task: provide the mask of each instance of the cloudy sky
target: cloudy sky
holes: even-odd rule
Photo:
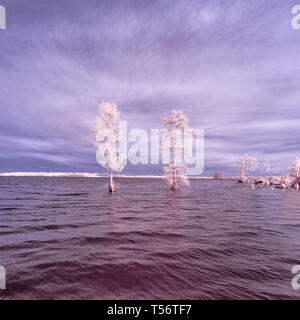
[[[300,155],[300,32],[291,28],[291,9],[298,1],[265,0],[261,1],[208,1],[200,0],[170,1],[128,0],[124,1],[78,0],[0,0],[7,10],[7,30],[0,30],[0,171],[54,171],[105,172],[97,163],[91,130],[99,103],[103,100],[115,100],[121,111],[121,118],[128,121],[129,128],[160,128],[164,117],[173,109],[181,109],[190,119],[190,126],[205,129],[205,174],[211,174],[215,169],[223,167],[226,174],[236,174],[236,161],[246,152],[262,161],[269,158],[273,173],[285,172],[295,156]],[[127,166],[123,173],[161,173],[160,168],[149,166]]]

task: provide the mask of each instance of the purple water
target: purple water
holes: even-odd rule
[[[120,189],[114,194],[108,194],[104,187],[106,180],[99,178],[28,178],[0,177],[0,209],[1,219],[0,262],[6,269],[7,277],[6,290],[0,290],[0,299],[184,299],[243,299],[300,298],[300,292],[291,288],[292,267],[300,262],[300,193],[295,191],[269,190],[253,191],[246,185],[238,184],[234,181],[192,180],[190,188],[173,192],[160,179],[119,179]]]

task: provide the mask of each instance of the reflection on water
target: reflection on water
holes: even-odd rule
[[[1,298],[42,299],[60,298],[95,299],[192,299],[290,298],[299,299],[300,293],[291,288],[291,266],[300,263],[300,192],[266,189],[252,192],[248,186],[238,184],[233,181],[216,181],[192,180],[189,188],[175,192],[168,190],[163,182],[157,179],[120,179],[120,189],[114,194],[108,194],[104,186],[106,181],[102,179],[76,178],[10,178],[0,178],[0,206],[1,222],[0,265],[5,265],[7,273],[7,290],[0,292]]]

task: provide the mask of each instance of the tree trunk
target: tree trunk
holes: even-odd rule
[[[176,139],[175,137],[173,142],[174,144],[174,148],[172,156],[173,164],[174,165],[173,168],[173,183],[171,189],[171,190],[175,190],[179,189],[177,185],[176,176],[176,150],[177,152],[176,145]]]
[[[110,172],[110,179],[108,189],[109,187],[109,192],[114,192],[113,176],[112,171],[110,171]]]
[[[176,190],[176,180],[175,171],[173,167],[173,181],[171,189],[174,190]]]
[[[177,186],[176,172],[176,168],[173,168],[173,182],[171,188],[171,190],[178,190],[179,188],[178,184]]]

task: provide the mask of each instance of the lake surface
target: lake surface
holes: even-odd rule
[[[300,264],[300,192],[266,189],[259,191],[252,191],[249,186],[232,181],[202,180],[192,180],[189,188],[173,192],[159,179],[119,179],[120,187],[116,193],[110,195],[105,188],[106,178],[56,178],[0,177],[0,213],[1,217],[0,262],[6,269],[7,277],[6,290],[0,290],[0,298],[9,299],[272,299],[300,299],[300,290],[292,290],[291,283],[293,276],[291,270],[294,265]]]

